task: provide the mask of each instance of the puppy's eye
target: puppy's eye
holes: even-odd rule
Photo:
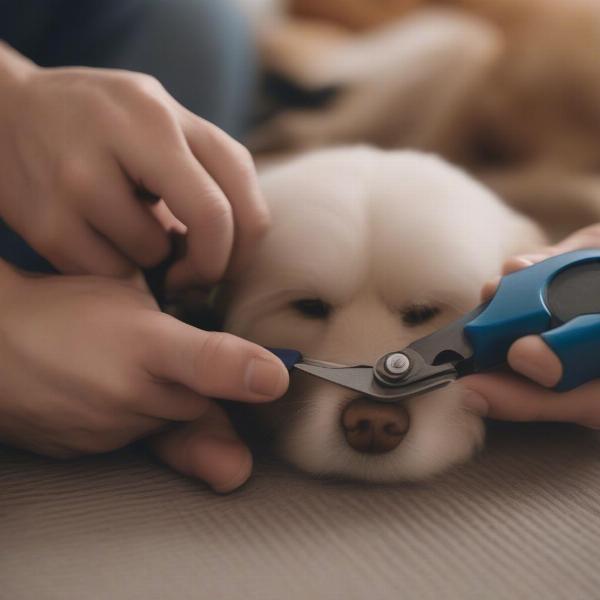
[[[427,305],[412,305],[401,311],[402,319],[405,324],[411,326],[416,326],[424,323],[432,319],[440,313],[440,308],[435,306]]]
[[[325,319],[331,314],[331,306],[325,302],[317,298],[318,299],[302,299],[292,302],[292,308],[304,316],[314,319]]]

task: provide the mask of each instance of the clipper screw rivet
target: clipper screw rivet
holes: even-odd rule
[[[399,378],[407,373],[410,369],[411,364],[409,358],[403,353],[396,352],[398,353],[393,353],[386,357],[384,364],[384,368],[389,375],[395,378]]]

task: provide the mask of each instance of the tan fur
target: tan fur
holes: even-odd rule
[[[295,0],[291,8],[304,16],[320,17],[320,21],[291,19],[263,34],[266,64],[297,79],[306,88],[334,85],[343,90],[335,103],[320,111],[288,111],[255,136],[256,148],[295,150],[338,143],[367,141],[383,147],[412,147],[435,151],[467,167],[515,205],[549,224],[558,234],[600,218],[600,43],[600,3],[595,0],[457,0],[412,2],[401,0],[373,3],[366,0],[329,0],[325,2]]]

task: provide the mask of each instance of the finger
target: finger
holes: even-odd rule
[[[220,129],[185,110],[183,118],[185,136],[192,152],[200,164],[204,166],[226,195],[232,207],[235,226],[235,237],[234,248],[229,268],[230,273],[238,271],[244,266],[244,262],[249,257],[254,246],[266,232],[270,224],[270,217],[268,207],[260,189],[253,160],[247,149]]]
[[[551,255],[550,249],[546,252],[542,252],[534,254],[514,256],[509,258],[503,263],[502,270],[502,275],[494,278],[486,282],[482,288],[481,297],[483,301],[487,301],[494,295],[503,276],[519,271],[545,259]]]
[[[476,412],[481,416],[502,420],[515,421],[554,421],[575,423],[590,427],[600,427],[600,382],[593,381],[568,392],[558,392],[546,389],[516,375],[504,374],[469,375],[461,380],[461,384],[466,390],[466,403],[476,408]]]
[[[562,377],[563,371],[562,365],[559,359],[543,340],[541,337],[532,335],[517,340],[510,348],[507,357],[508,362],[513,370],[546,387],[553,387],[559,382]]]
[[[148,372],[158,379],[185,386],[203,396],[250,402],[264,402],[280,397],[286,391],[289,381],[288,372],[280,360],[264,348],[226,333],[208,332],[192,327],[164,314],[156,314],[153,326],[148,328],[148,338],[145,348],[144,364]]]
[[[561,253],[588,248],[594,248],[600,246],[600,224],[595,224],[579,230],[555,245],[554,248],[557,253]]]
[[[96,174],[98,178],[91,197],[87,199],[86,218],[90,225],[113,244],[121,252],[133,262],[144,268],[155,266],[165,259],[170,249],[168,233],[151,213],[149,204],[137,197],[131,183],[126,177],[117,164],[109,164],[107,160],[106,164],[98,164]]]
[[[172,468],[185,475],[203,480],[219,493],[227,493],[242,485],[250,476],[252,468],[252,457],[247,447],[241,442],[223,409],[212,402],[204,417],[192,423],[176,427],[149,440],[150,445],[159,458]]]
[[[187,227],[172,214],[163,199],[149,206],[149,208],[153,215],[162,226],[164,230],[170,233],[175,233],[181,235],[185,235],[187,232]]]
[[[482,301],[486,301],[490,299],[495,293],[501,280],[501,276],[498,276],[485,283],[483,287],[482,286],[481,297]]]
[[[66,274],[91,274],[124,278],[129,278],[134,276],[137,270],[134,264],[116,250],[108,241],[92,229],[88,224],[76,217],[67,216],[56,227],[56,231],[51,234],[40,237],[33,237],[30,242],[32,247],[52,264],[60,272]]]
[[[155,128],[145,144],[132,146],[130,138],[122,141],[125,150],[119,154],[119,160],[128,176],[141,187],[162,198],[174,216],[188,228],[187,255],[171,268],[168,275],[167,285],[172,288],[190,287],[194,285],[214,282],[221,278],[227,267],[233,246],[234,226],[231,206],[222,190],[192,154],[182,133],[171,124],[163,123],[161,127]]]
[[[511,257],[504,262],[502,269],[502,275],[507,275],[516,272],[533,265],[534,261],[530,256],[522,255],[520,256],[515,256]]]

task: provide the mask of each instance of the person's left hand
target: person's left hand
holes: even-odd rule
[[[496,419],[514,421],[558,421],[575,423],[593,428],[600,428],[600,381],[594,380],[568,392],[557,392],[551,389],[562,379],[563,368],[561,362],[540,336],[527,336],[516,341],[508,351],[507,361],[512,370],[525,377],[509,374],[479,374],[461,378],[461,384],[469,391],[466,402],[468,407],[481,416]],[[503,275],[525,268],[552,256],[585,248],[600,247],[600,224],[580,230],[556,245],[547,247],[534,254],[513,257],[504,264]],[[499,277],[483,286],[482,296],[485,301],[493,294],[500,280]]]

